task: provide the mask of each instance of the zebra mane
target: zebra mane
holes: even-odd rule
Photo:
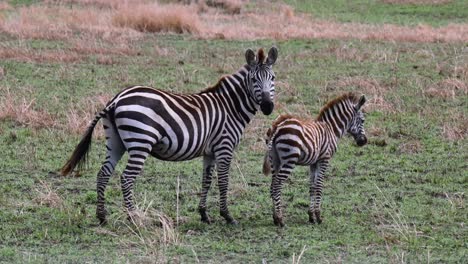
[[[265,58],[265,54],[262,48],[260,48],[257,53],[258,61],[259,66],[260,64],[264,64],[266,56]]]
[[[237,72],[230,75],[224,75],[219,79],[215,85],[208,87],[199,92],[199,94],[214,92],[218,90],[222,82],[227,78],[241,72],[250,70],[250,66],[248,65],[244,65],[244,66],[237,71]]]
[[[322,121],[325,113],[336,105],[339,104],[340,104],[346,101],[351,101],[351,103],[355,104],[359,101],[359,97],[355,94],[351,92],[349,92],[335,98],[329,101],[320,111],[316,119],[318,121]]]
[[[223,76],[219,79],[215,85],[208,87],[199,92],[199,94],[214,92],[214,91],[218,90],[218,89],[222,82],[227,76],[228,78],[228,75],[225,75]]]

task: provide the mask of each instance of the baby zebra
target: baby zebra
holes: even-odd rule
[[[308,211],[310,223],[321,223],[322,219],[320,214],[324,173],[328,167],[330,159],[336,151],[338,139],[348,132],[353,136],[358,146],[364,146],[367,142],[364,129],[364,117],[361,108],[366,100],[364,96],[358,97],[350,92],[328,102],[321,110],[316,120],[302,120],[291,115],[282,115],[277,118],[267,133],[267,140],[268,150],[265,156],[263,171],[265,175],[272,173],[272,181],[270,190],[274,208],[273,215],[274,224],[283,227],[284,223],[281,207],[281,189],[283,184],[293,170],[295,165],[310,165],[310,191],[311,203]]]

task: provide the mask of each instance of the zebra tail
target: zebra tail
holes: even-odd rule
[[[271,174],[271,167],[270,158],[269,154],[270,150],[267,150],[265,153],[263,167],[263,173],[266,177],[267,176]]]
[[[106,115],[108,109],[104,109],[104,110],[97,114],[94,119],[88,127],[84,135],[79,143],[73,152],[71,156],[64,166],[62,167],[60,172],[63,177],[71,173],[76,167],[81,168],[84,163],[86,162],[89,150],[90,150],[92,139],[92,134],[96,125],[101,118]]]

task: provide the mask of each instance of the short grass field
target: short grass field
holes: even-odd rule
[[[179,11],[196,10],[201,15],[179,33],[139,31],[118,23],[115,13],[132,7],[119,6],[111,1],[15,1],[0,2],[0,262],[5,263],[409,263],[467,263],[468,238],[466,197],[468,188],[468,43],[464,34],[468,32],[468,9],[465,1],[359,1],[370,5],[341,4],[345,1],[272,1],[230,1],[182,6]],[[216,83],[222,75],[233,73],[245,63],[244,53],[247,48],[268,48],[277,46],[275,111],[268,117],[259,112],[247,129],[232,163],[228,198],[230,211],[241,224],[229,227],[219,215],[217,186],[213,183],[207,205],[214,222],[210,225],[201,223],[197,210],[201,188],[202,162],[200,158],[184,162],[164,162],[151,158],[146,162],[143,173],[136,181],[135,193],[138,206],[148,220],[144,225],[135,225],[127,220],[123,208],[119,177],[125,162],[120,163],[106,193],[109,223],[100,227],[95,216],[96,193],[95,189],[96,175],[106,153],[102,130],[97,129],[86,169],[65,178],[57,173],[68,158],[94,114],[117,92],[129,85],[140,84],[183,93],[196,92]],[[324,221],[321,225],[308,224],[309,184],[307,167],[297,167],[282,191],[286,227],[274,227],[269,189],[271,178],[262,174],[265,131],[279,114],[288,112],[312,119],[329,99],[349,91],[367,95],[366,128],[370,144],[360,148],[349,138],[342,139],[326,176],[322,209]],[[310,18],[311,28],[321,23],[379,27],[392,23],[400,30],[412,31],[422,27],[436,38],[403,38],[375,35],[336,35],[287,37],[289,33],[241,38],[235,36],[275,28],[268,24],[245,24],[234,33],[208,28],[210,17],[237,20],[271,16],[278,12],[291,23]]]

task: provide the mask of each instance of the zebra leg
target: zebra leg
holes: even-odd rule
[[[273,221],[276,226],[284,227],[284,224],[282,212],[281,205],[281,191],[283,182],[278,180],[277,176],[276,175],[272,178],[272,182],[270,188],[270,192],[273,203]]]
[[[329,164],[329,160],[325,159],[318,162],[316,175],[314,181],[314,188],[315,206],[314,210],[315,214],[315,219],[318,224],[322,223],[321,210],[322,191],[323,187],[323,180],[325,172],[327,169]]]
[[[97,195],[97,201],[96,216],[99,220],[101,225],[106,224],[106,219],[107,211],[105,208],[105,190],[109,180],[113,173],[116,165],[121,158],[125,151],[125,147],[124,147],[120,138],[113,128],[111,124],[108,120],[104,118],[103,121],[105,131],[106,139],[106,147],[107,151],[106,158],[102,165],[100,170],[97,175],[97,181],[96,185]]]
[[[315,179],[317,176],[317,172],[318,172],[317,168],[317,164],[312,164],[310,167],[309,175],[310,177],[310,185],[309,189],[310,193],[310,206],[308,212],[309,218],[309,222],[311,223],[315,223],[315,213],[314,209],[315,203],[315,197],[314,193],[315,187]]]
[[[206,210],[206,205],[207,195],[209,191],[211,185],[212,179],[212,175],[213,169],[215,165],[215,161],[213,157],[209,156],[204,156],[203,161],[203,169],[202,190],[201,197],[198,209],[201,216],[201,221],[210,224],[211,222]]]
[[[229,186],[229,174],[230,164],[233,157],[229,155],[224,157],[221,159],[217,159],[218,181],[218,186],[220,193],[220,215],[225,218],[228,224],[235,225],[239,223],[230,215],[227,205],[227,194]]]
[[[136,177],[140,175],[145,161],[149,154],[149,152],[143,151],[143,148],[139,148],[138,150],[129,150],[129,157],[127,165],[121,177],[121,185],[125,207],[127,211],[128,216],[130,220],[134,220],[135,212],[135,206],[133,202],[133,190],[134,184]]]
[[[288,160],[287,163],[282,164],[278,169],[277,173],[272,176],[272,181],[270,189],[271,196],[273,203],[273,216],[274,224],[281,227],[284,227],[284,223],[282,210],[281,205],[281,194],[282,186],[289,176],[294,168],[297,161],[297,157],[293,155],[292,159]]]

